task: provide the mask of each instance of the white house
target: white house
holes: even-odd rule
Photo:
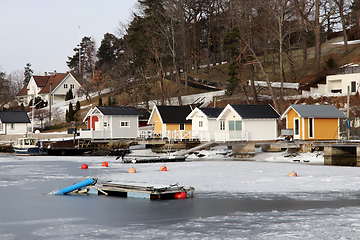
[[[27,114],[25,111],[0,111],[0,134],[4,135],[21,134],[26,134],[28,131],[30,127],[31,123]]]
[[[275,140],[277,137],[277,121],[280,117],[279,113],[278,113],[269,105],[232,105],[228,104],[219,115],[217,119],[220,125],[220,131],[216,132],[215,139],[218,141],[250,141],[271,140]]]
[[[16,95],[17,100],[19,104],[23,103],[24,105],[28,105],[30,101],[34,98],[34,93],[36,97],[40,96],[44,101],[50,102],[49,100],[51,99],[51,103],[53,104],[57,102],[64,101],[67,93],[71,88],[74,97],[80,88],[81,89],[82,87],[79,83],[73,76],[71,73],[58,73],[57,74],[55,70],[53,75],[48,75],[46,72],[44,76],[32,76],[28,84],[21,89]]]
[[[128,139],[137,138],[138,136],[139,119],[140,113],[136,108],[132,107],[108,106],[98,106],[91,109],[87,114],[83,120],[87,125],[89,129],[84,129],[80,131],[80,138],[97,139]]]
[[[195,108],[186,118],[186,120],[191,120],[192,122],[192,135],[194,139],[197,135],[197,138],[201,141],[206,141],[215,140],[215,136],[216,132],[220,131],[220,127],[221,127],[218,121],[217,122],[217,118],[221,112],[222,112],[223,108]]]
[[[324,84],[319,84],[318,83],[317,88],[313,87],[311,87],[309,91],[303,90],[302,93],[303,95],[324,94],[330,93],[347,94],[347,89],[349,86],[350,94],[354,94],[359,91],[360,77],[360,73],[351,73],[349,74],[344,74],[330,75],[326,76],[326,83]]]

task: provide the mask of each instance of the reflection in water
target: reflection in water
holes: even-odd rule
[[[328,165],[343,166],[360,166],[360,158],[359,158],[352,156],[347,157],[331,156],[324,156],[324,165]]]

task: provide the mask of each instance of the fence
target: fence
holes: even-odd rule
[[[245,131],[217,131],[213,132],[205,131],[185,131],[180,130],[170,131],[171,130],[164,131],[144,130],[140,130],[138,136],[143,139],[166,139],[173,140],[171,139],[182,140],[198,140],[203,142],[210,141],[224,142],[229,141],[248,141],[248,133]]]

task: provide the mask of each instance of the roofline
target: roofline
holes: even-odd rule
[[[236,115],[242,119],[242,118],[238,113],[231,105],[232,104],[226,104],[228,105],[224,108],[216,119],[218,121],[220,120],[228,109],[229,107],[229,110],[235,112]]]
[[[286,116],[290,110],[291,109],[293,109],[299,116],[298,112],[296,112],[296,110],[292,108],[292,105],[290,105],[283,113],[280,118],[282,121],[285,117],[286,119]]]
[[[158,110],[157,106],[155,104],[154,108],[153,108],[147,124],[150,124],[152,118],[155,111],[156,111],[158,115],[162,125],[163,123],[164,125],[160,112]],[[155,124],[155,119],[154,122]]]
[[[192,120],[193,116],[196,112],[202,112],[200,113],[204,114],[197,106],[196,108],[192,110],[186,118],[186,120]]]

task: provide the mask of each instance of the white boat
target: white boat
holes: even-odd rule
[[[40,148],[40,144],[38,140],[33,138],[19,138],[15,144],[13,144],[13,148],[16,154],[19,155],[35,155],[44,154],[41,147]]]

